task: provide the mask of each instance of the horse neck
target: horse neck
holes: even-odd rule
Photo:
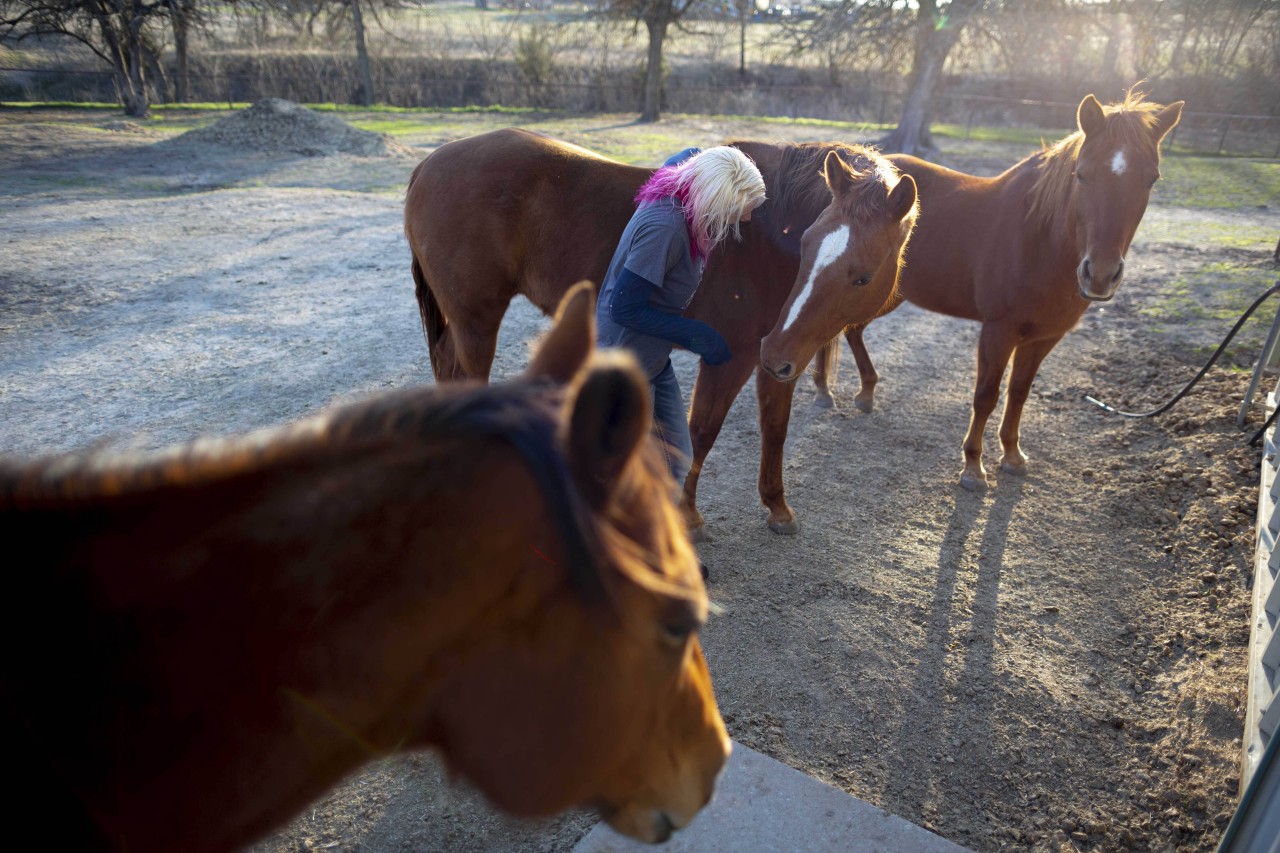
[[[1072,183],[1055,188],[1051,195],[1046,195],[1040,181],[1047,179],[1042,170],[1043,157],[1050,156],[1045,152],[1039,152],[1025,159],[993,179],[1001,189],[994,197],[1002,199],[1012,196],[1021,199],[1020,210],[1025,226],[1017,231],[1023,235],[1028,254],[1034,257],[1042,268],[1053,271],[1053,279],[1067,281],[1071,289],[1075,287],[1075,268],[1081,253],[1076,227],[1076,194]],[[1055,162],[1051,168],[1070,171],[1071,161]],[[1060,153],[1052,156],[1061,158],[1067,156]]]
[[[31,662],[4,678],[11,694],[40,705],[22,709],[19,724],[43,744],[66,743],[65,764],[94,811],[116,815],[121,831],[149,833],[158,846],[200,847],[181,833],[208,826],[210,846],[237,844],[271,825],[273,816],[299,808],[358,764],[407,742],[427,742],[438,691],[468,649],[498,627],[525,620],[562,586],[555,571],[527,572],[531,545],[549,524],[536,524],[541,495],[528,477],[511,476],[512,450],[478,464],[462,464],[483,450],[474,441],[465,447],[444,445],[427,460],[385,459],[383,453],[353,454],[343,462],[348,489],[384,489],[392,499],[376,501],[375,538],[368,539],[358,518],[348,524],[315,506],[315,478],[292,485],[278,478],[255,477],[207,486],[193,505],[171,489],[148,490],[122,499],[83,499],[56,510],[0,513],[9,548],[46,555],[45,565],[26,566],[14,600],[24,604],[5,624],[13,649],[54,627],[68,654]],[[280,503],[275,512],[217,513],[266,494]],[[133,806],[118,809],[113,790],[131,790]],[[368,497],[343,491],[329,498],[358,505]],[[123,765],[102,750],[124,750],[131,760]],[[87,544],[54,549],[81,533]],[[202,797],[188,795],[198,778]],[[541,547],[554,560],[555,542]],[[501,484],[472,489],[458,483]],[[219,838],[212,827],[231,827]]]

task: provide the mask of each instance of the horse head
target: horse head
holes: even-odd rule
[[[561,434],[565,460],[593,539],[580,565],[563,565],[568,582],[533,607],[530,622],[513,636],[494,638],[444,691],[443,719],[457,721],[445,750],[451,765],[475,782],[501,808],[518,815],[546,815],[578,804],[592,804],[615,830],[642,840],[658,843],[689,822],[708,801],[731,750],[697,634],[710,609],[697,560],[672,497],[675,488],[650,439],[652,416],[648,382],[629,354],[594,351],[594,294],[585,282],[566,294],[554,325],[523,378],[563,387]],[[555,556],[526,549],[529,574],[545,577]]]
[[[1058,147],[1076,153],[1069,183],[1065,187],[1071,198],[1068,208],[1074,212],[1074,236],[1080,251],[1076,274],[1080,297],[1091,302],[1111,300],[1122,281],[1126,254],[1146,208],[1152,188],[1160,176],[1160,142],[1179,121],[1184,103],[1180,101],[1163,107],[1142,101],[1140,95],[1132,94],[1122,103],[1103,107],[1093,95],[1085,96],[1077,110],[1078,133],[1069,137]]]
[[[779,381],[794,381],[819,349],[849,325],[873,319],[896,288],[903,253],[917,214],[917,186],[910,176],[900,175],[894,166],[874,151],[862,149],[852,166],[832,150],[826,156],[821,171],[832,200],[802,236],[799,270],[792,290],[774,327],[761,343],[761,366]]]

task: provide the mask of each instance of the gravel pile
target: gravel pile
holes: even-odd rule
[[[343,153],[365,156],[375,156],[409,152],[408,148],[386,136],[357,129],[335,116],[321,114],[285,99],[267,98],[244,110],[222,119],[210,126],[189,131],[174,141],[180,144],[213,144],[262,151],[289,152],[310,156],[322,156]]]

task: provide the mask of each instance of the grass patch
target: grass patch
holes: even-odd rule
[[[1173,156],[1163,158],[1161,166],[1163,178],[1152,195],[1162,203],[1192,208],[1215,209],[1253,207],[1275,204],[1280,197],[1280,162],[1254,159],[1217,157]]]
[[[1229,262],[1211,262],[1161,283],[1160,298],[1151,300],[1138,310],[1153,322],[1153,330],[1180,340],[1190,335],[1213,342],[1194,344],[1197,355],[1208,356],[1243,313],[1274,281],[1274,271],[1256,266]],[[1227,352],[1225,364],[1248,364],[1257,356],[1275,315],[1276,306],[1264,304],[1251,317],[1233,340]]]
[[[1166,280],[1161,286],[1163,297],[1140,310],[1143,314],[1157,320],[1170,321],[1199,320],[1219,320],[1233,322],[1267,287],[1274,275],[1262,275],[1266,271],[1254,266],[1227,261],[1219,261],[1201,265],[1181,275]]]
[[[1135,244],[1178,244],[1195,246],[1201,248],[1223,248],[1265,252],[1269,254],[1273,250],[1277,234],[1273,228],[1261,224],[1228,222],[1217,222],[1206,219],[1189,219],[1172,215],[1162,215],[1160,208],[1149,208],[1139,228]],[[1155,199],[1163,204],[1163,199]]]
[[[1002,143],[1027,147],[1023,157],[1039,149],[1043,141],[1051,144],[1069,135],[1070,131],[1058,129],[976,126],[970,128],[957,124],[938,124],[930,127],[935,137],[983,142]]]

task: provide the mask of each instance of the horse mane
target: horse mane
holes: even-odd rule
[[[1030,156],[1013,168],[1029,164],[1039,171],[1031,191],[1027,219],[1039,227],[1051,230],[1064,213],[1073,188],[1075,165],[1084,141],[1084,133],[1078,129],[1053,145],[1042,144],[1042,150]],[[1144,92],[1129,90],[1122,101],[1102,106],[1106,121],[1103,139],[1115,147],[1149,145],[1162,105],[1145,100]]]
[[[770,192],[762,209],[772,235],[781,245],[798,255],[800,236],[832,202],[832,195],[823,175],[822,168],[827,155],[834,151],[855,177],[851,190],[842,200],[842,214],[849,219],[857,219],[872,215],[886,207],[888,194],[899,178],[899,170],[873,147],[835,142],[811,142],[783,145],[781,161],[775,175],[765,175]],[[875,175],[880,180],[861,180]]]
[[[474,388],[459,384],[395,392],[288,426],[269,428],[233,438],[206,438],[161,451],[122,453],[101,452],[58,456],[23,464],[0,459],[0,514],[78,506],[87,508],[117,499],[132,499],[171,489],[178,490],[214,484],[258,472],[272,465],[297,465],[301,467],[361,450],[433,440],[495,438],[506,442],[518,452],[536,482],[563,545],[567,573],[575,589],[590,603],[606,597],[599,570],[607,549],[621,538],[607,530],[623,519],[598,518],[586,504],[571,475],[558,432],[564,393],[546,382],[525,382]],[[632,494],[668,488],[658,456],[646,446],[641,465],[631,465],[617,487],[618,504],[625,505]],[[623,559],[642,559],[644,555],[622,554]]]

